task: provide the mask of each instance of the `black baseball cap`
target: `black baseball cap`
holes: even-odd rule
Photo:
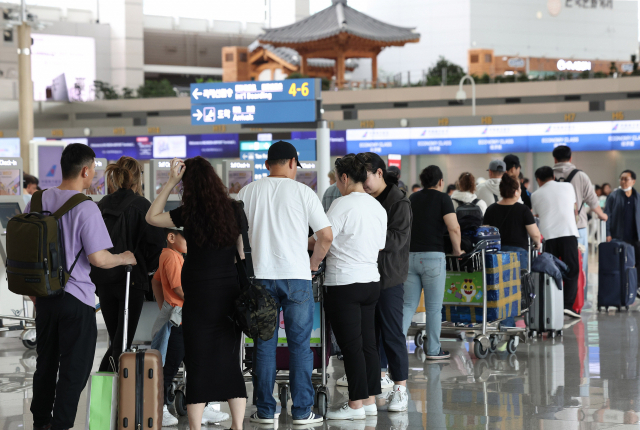
[[[298,158],[298,154],[296,149],[291,143],[281,140],[276,142],[271,145],[268,151],[268,156],[267,161],[274,161],[279,160],[290,159],[295,158],[297,163],[297,167],[302,167],[300,163]]]
[[[508,171],[515,167],[517,168],[522,166],[521,165],[519,159],[520,158],[515,155],[511,154],[508,155],[504,157],[504,162],[506,165],[506,170]]]

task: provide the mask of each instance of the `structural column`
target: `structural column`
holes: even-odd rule
[[[308,71],[307,58],[306,56],[302,55],[300,59],[300,73],[304,75],[307,75]]]
[[[31,29],[29,25],[23,22],[17,29],[18,35],[18,49],[19,53],[18,57],[19,79],[19,135],[24,171],[38,176],[38,172],[31,172],[29,162],[29,142],[33,139],[34,131],[33,94],[33,88],[31,68]]]

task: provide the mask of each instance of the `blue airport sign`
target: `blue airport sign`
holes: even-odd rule
[[[243,102],[252,103],[262,103],[286,101],[314,100],[319,99],[321,95],[319,79],[292,79],[277,81],[252,81],[221,83],[211,83],[191,84],[190,88],[191,100],[192,105],[202,105]]]
[[[315,100],[306,100],[304,101],[283,101],[267,103],[244,102],[224,103],[209,103],[205,105],[191,105],[191,125],[198,125],[256,124],[281,123],[310,122],[316,122],[317,105]]]

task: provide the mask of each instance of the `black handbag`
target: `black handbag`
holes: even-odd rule
[[[248,337],[254,340],[259,339],[266,341],[273,338],[277,324],[279,311],[279,307],[274,299],[264,286],[256,282],[254,273],[247,227],[242,227],[243,250],[246,258],[242,261],[236,249],[236,265],[241,292],[240,296],[235,301],[235,310],[232,316],[233,321],[244,333]]]

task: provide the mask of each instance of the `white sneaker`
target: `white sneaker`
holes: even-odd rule
[[[387,375],[384,376],[386,377],[382,377],[381,380],[381,389],[385,389],[392,388],[394,385],[394,381]]]
[[[347,401],[340,409],[328,411],[326,415],[326,420],[364,420],[366,417],[365,408],[354,409],[350,408]]]
[[[348,387],[348,382],[346,374],[344,376],[338,379],[336,383],[338,385],[336,386]]]
[[[202,425],[215,424],[225,421],[229,419],[229,414],[219,411],[214,409],[213,405],[209,404],[205,406],[201,423]]]
[[[400,412],[407,411],[408,407],[408,394],[405,387],[398,386],[393,392],[390,402],[388,406],[388,412]]]
[[[570,309],[565,309],[564,312],[565,315],[575,318],[581,318],[581,316],[577,313]]]
[[[163,416],[162,427],[168,427],[177,426],[178,424],[178,419],[169,412],[167,405],[163,405]]]
[[[314,412],[310,412],[309,416],[305,418],[299,419],[293,419],[292,421],[293,425],[305,425],[317,423],[320,423],[324,421],[324,418],[320,415],[315,414]]]
[[[365,414],[367,417],[370,416],[377,416],[378,412],[375,402],[370,405],[363,405],[364,411],[365,409]]]
[[[250,416],[250,422],[252,423],[265,424],[272,424],[272,426],[274,422],[274,418],[261,418],[258,413],[257,411]]]

